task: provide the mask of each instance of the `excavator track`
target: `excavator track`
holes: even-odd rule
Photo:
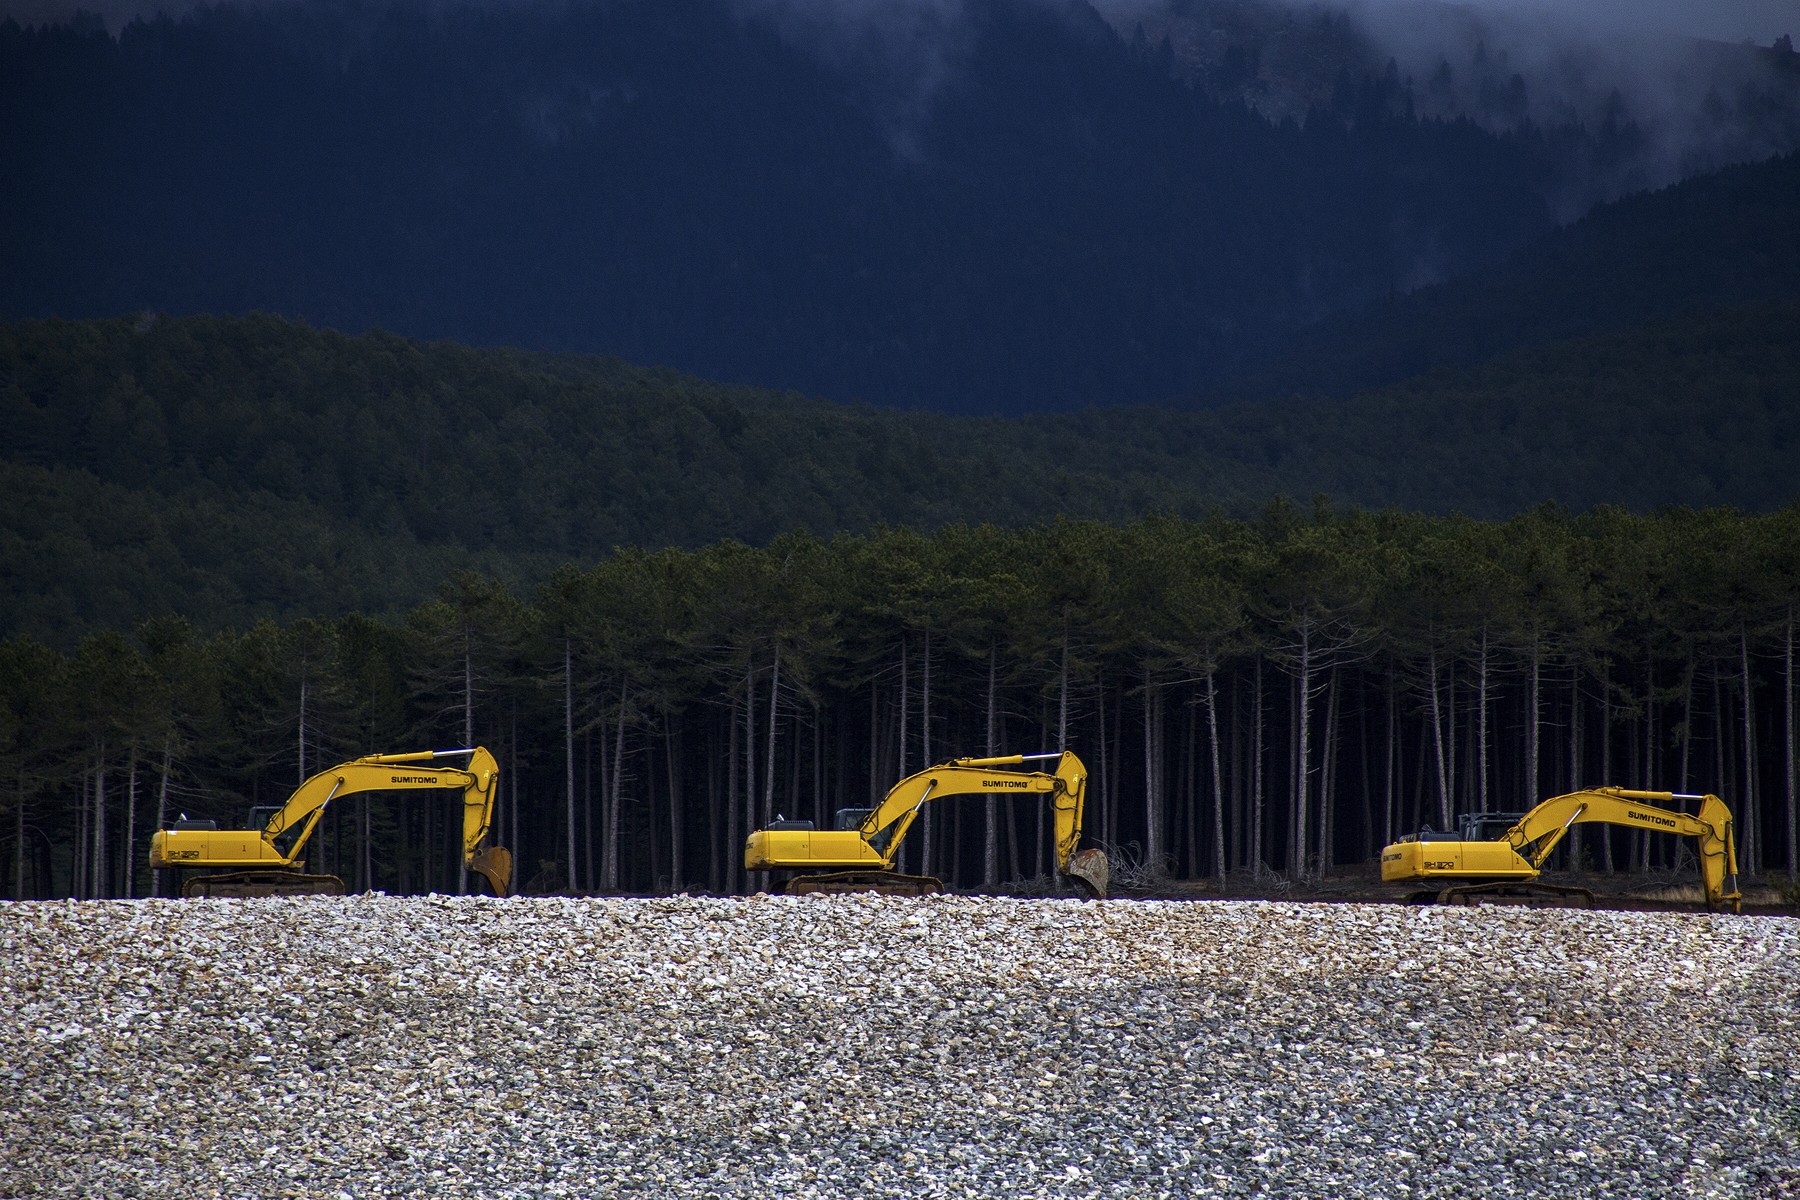
[[[341,896],[346,892],[342,879],[333,875],[307,874],[283,870],[251,870],[245,871],[203,875],[187,880],[182,889],[183,897],[240,898],[315,895]]]
[[[871,893],[896,896],[921,896],[935,894],[942,890],[942,881],[934,877],[907,875],[889,871],[870,870],[800,875],[788,881],[783,891],[789,895]]]
[[[1594,906],[1594,894],[1585,888],[1526,881],[1501,881],[1452,887],[1436,891],[1414,892],[1407,897],[1407,903],[1418,905],[1499,905],[1521,907],[1590,909]]]

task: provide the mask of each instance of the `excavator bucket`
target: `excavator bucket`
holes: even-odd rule
[[[1105,899],[1108,893],[1110,870],[1109,860],[1104,852],[1098,849],[1080,850],[1072,855],[1063,873],[1075,880],[1088,899]]]
[[[478,851],[469,863],[469,867],[488,879],[496,896],[508,896],[513,870],[513,859],[509,849],[499,846],[491,846]]]

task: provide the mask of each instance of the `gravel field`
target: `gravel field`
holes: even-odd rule
[[[1800,919],[1385,905],[840,897],[640,900],[369,896],[288,900],[55,902],[0,904],[0,1195],[27,1197],[999,1196],[1544,1197],[1800,1197]]]

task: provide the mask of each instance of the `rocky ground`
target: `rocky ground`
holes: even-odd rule
[[[38,1197],[771,1196],[1729,1197],[1800,1197],[1800,920],[1784,917],[1379,905],[837,897],[655,900],[396,898],[377,896],[291,900],[0,904],[0,1195]]]

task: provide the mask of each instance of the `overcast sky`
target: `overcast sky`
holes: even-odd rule
[[[1507,10],[1518,13],[1543,12],[1565,19],[1580,15],[1595,23],[1637,30],[1659,27],[1669,32],[1736,42],[1748,39],[1766,46],[1783,32],[1800,36],[1800,0],[1465,0],[1471,7]],[[159,10],[178,13],[195,6],[200,0],[0,0],[0,15],[9,15],[27,25],[63,19],[79,8],[102,14],[114,29],[135,15],[150,15]],[[797,8],[816,3],[820,8],[841,11],[863,7],[890,7],[908,0],[783,0]],[[1094,0],[1100,8],[1122,2],[1143,4],[1146,0]],[[1349,0],[1377,7],[1388,0]],[[915,0],[942,8],[946,0]],[[1289,0],[1310,5],[1318,0]],[[248,0],[253,3],[270,3],[276,0]]]

